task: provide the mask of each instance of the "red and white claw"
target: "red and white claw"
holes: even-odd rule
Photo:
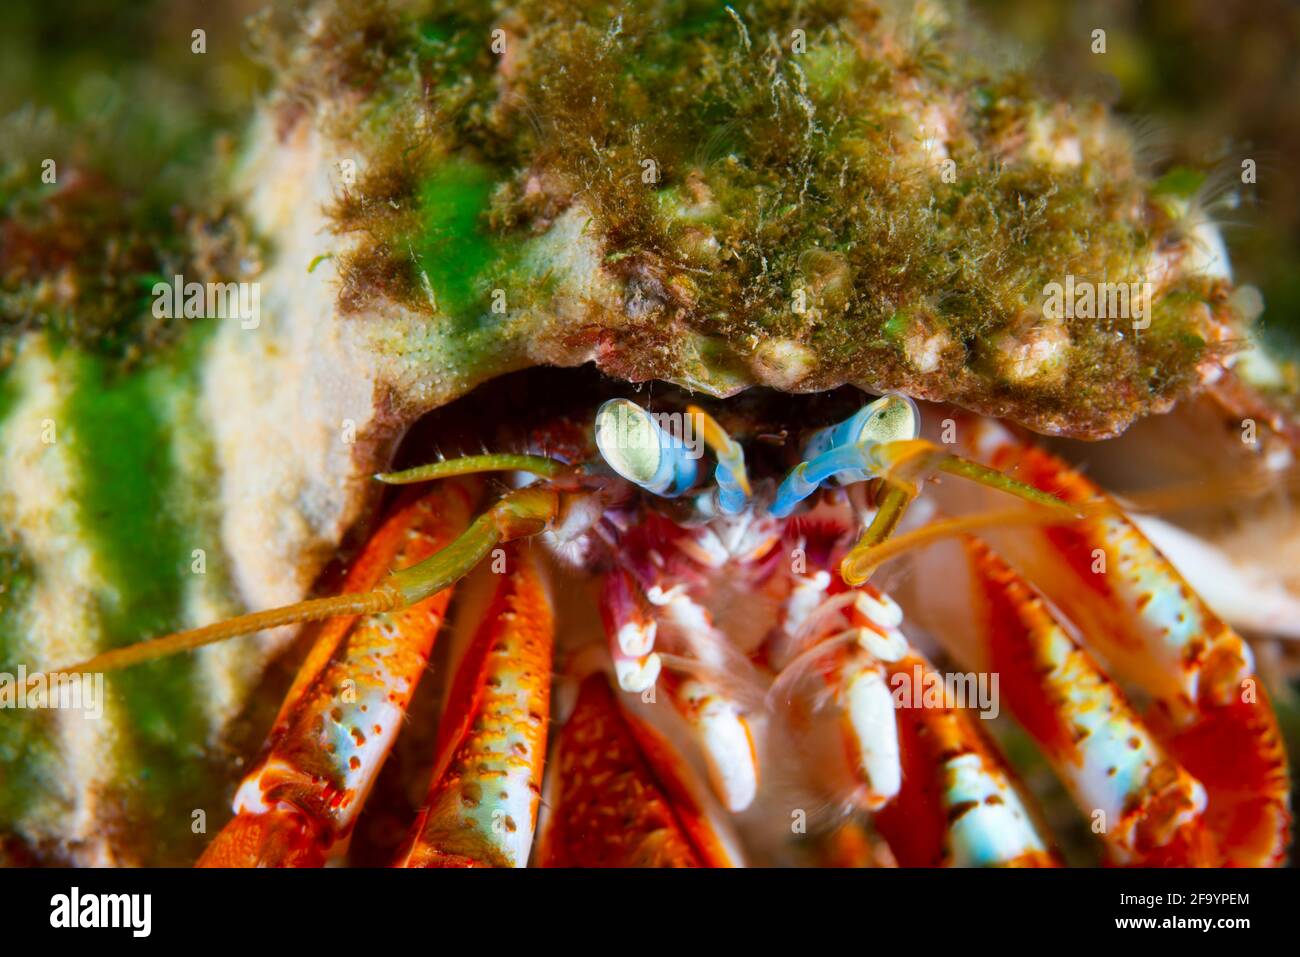
[[[903,784],[897,797],[876,815],[876,824],[902,867],[957,866],[1052,867],[1058,863],[1005,766],[965,711],[946,699],[941,705],[904,706],[897,708]],[[943,681],[920,655],[912,654],[889,666],[891,686],[904,687]]]
[[[792,609],[801,616],[796,621],[787,617],[782,628],[783,648],[776,663],[782,668],[768,695],[772,706],[782,708],[810,764],[827,787],[846,796],[859,808],[876,811],[897,795],[901,786],[901,766],[894,701],[887,682],[888,664],[905,656],[910,649],[898,628],[903,616],[897,605],[872,587],[833,593],[812,610],[787,602],[787,616]],[[820,689],[797,695],[797,688],[810,683]]]
[[[654,685],[661,671],[661,660],[654,652],[657,623],[639,586],[630,573],[622,568],[614,568],[604,576],[601,587],[600,610],[619,687],[626,692],[641,693]]]
[[[688,670],[687,676],[666,675],[660,680],[674,706],[691,729],[695,743],[703,755],[715,793],[726,808],[734,813],[747,809],[757,794],[760,773],[752,719],[743,697],[745,677],[753,673],[749,661],[734,648],[723,633],[716,628],[708,611],[679,587],[656,595],[662,631],[673,647],[687,653],[672,659]],[[756,690],[750,691],[755,700],[759,697]],[[750,689],[759,687],[755,679]]]
[[[900,629],[904,613],[893,600],[868,584],[851,589],[834,582],[816,606],[799,592],[801,584],[810,593],[820,589],[819,576],[796,577],[779,635],[779,675],[770,692],[775,706],[783,706],[809,765],[833,793],[846,794],[857,807],[876,812],[875,824],[902,866],[1051,866],[1055,861],[1006,769],[963,711],[949,700],[913,702],[899,687],[925,686],[931,666],[912,650]],[[822,690],[796,695],[797,687],[818,683]]]

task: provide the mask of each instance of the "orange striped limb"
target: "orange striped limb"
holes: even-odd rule
[[[1089,511],[1081,519],[1065,525],[990,530],[984,535],[1046,595],[1102,654],[1119,679],[1145,691],[1155,699],[1147,724],[1159,729],[1171,752],[1206,788],[1209,804],[1205,814],[1218,843],[1216,855],[1226,865],[1258,866],[1280,861],[1288,841],[1290,817],[1286,762],[1275,721],[1246,643],[1208,608],[1161,553],[1118,509]],[[1001,425],[980,419],[964,431],[985,462],[1072,503],[1106,501],[1094,485],[1055,456],[1019,441]]]
[[[970,538],[961,544],[971,571],[972,606],[966,620],[985,650],[987,667],[1000,676],[1001,694],[1018,721],[1037,742],[1081,809],[1097,821],[1111,861],[1122,864],[1176,863],[1183,866],[1214,862],[1204,817],[1208,799],[1203,785],[1164,749],[1133,710],[1120,689],[1063,628],[1043,599],[988,547]]]
[[[295,679],[260,757],[235,794],[235,817],[214,840],[200,860],[199,866],[317,865],[343,852],[355,819],[399,731],[405,711],[427,661],[451,595],[448,588],[394,612],[332,619],[324,626]],[[395,567],[411,567],[445,548],[465,529],[473,502],[472,486],[450,481],[393,514],[368,543],[347,577],[344,592],[366,592]]]
[[[661,780],[644,751],[641,740],[621,710],[604,674],[597,671],[583,679],[573,712],[560,731],[550,773],[557,776],[552,789],[554,806],[541,836],[538,859],[543,867],[710,867],[718,862],[714,852],[692,839],[692,820],[699,815],[684,799],[676,782]]]
[[[1007,428],[985,419],[970,423],[966,430],[988,463],[1079,506],[1110,502],[1112,509],[1089,509],[1074,521],[1058,525],[990,530],[984,535],[1097,644],[1118,675],[1156,696],[1181,719],[1192,721],[1202,704],[1222,704],[1235,697],[1241,681],[1253,674],[1252,655],[1244,642],[1206,607],[1181,576],[1101,490],[1060,459],[1036,447],[1020,442]]]
[[[897,797],[876,814],[876,825],[902,867],[959,866],[1051,867],[1058,861],[1040,834],[1036,823],[999,758],[967,716],[951,702],[914,707],[904,700],[897,717],[903,783]],[[917,680],[941,680],[921,656],[912,654],[888,665],[891,686],[898,687]]]
[[[396,862],[403,867],[525,867],[531,850],[540,797],[549,717],[554,618],[550,597],[536,562],[527,549],[513,546],[506,549],[506,574],[489,574],[490,595],[455,676],[439,729],[439,753],[430,794],[409,843]]]

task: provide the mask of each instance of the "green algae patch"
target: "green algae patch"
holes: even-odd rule
[[[454,159],[439,167],[419,192],[419,213],[423,229],[413,244],[416,266],[434,291],[439,312],[460,316],[483,304],[477,282],[484,272],[497,264],[501,244],[489,233],[486,219],[494,183],[491,171],[481,165]]]
[[[218,139],[217,121],[228,117],[189,87],[182,89],[177,74],[195,70],[195,83],[229,82],[250,67],[245,56],[222,72],[207,58],[186,54],[172,73],[162,73],[140,60],[137,47],[131,63],[83,76],[78,84],[61,77],[22,77],[22,62],[14,79],[27,82],[29,105],[0,118],[0,369],[9,363],[22,336],[37,331],[128,368],[168,349],[178,340],[178,327],[149,309],[152,282],[181,273],[196,281],[234,279],[242,261],[252,258],[253,246],[233,205],[214,199],[231,154],[229,142]],[[58,34],[61,43],[76,43],[53,14],[41,13],[33,23],[18,23],[33,35]],[[88,68],[71,56],[70,76]],[[139,11],[109,15],[126,21]]]
[[[19,388],[7,369],[0,372],[0,426],[2,426],[19,396]]]
[[[122,375],[107,360],[80,356],[75,390],[66,402],[67,428],[81,476],[79,501],[84,525],[107,582],[99,601],[103,648],[123,645],[184,627],[184,600],[192,548],[182,516],[174,504],[180,480],[172,456],[172,440],[160,406],[163,391],[194,387],[191,373],[164,364],[142,373]],[[189,810],[202,805],[223,782],[204,752],[209,730],[200,698],[201,687],[194,656],[178,656],[109,675],[106,687],[125,717],[121,780],[129,815],[140,815],[156,833],[152,843],[183,862],[198,843],[190,828]]]

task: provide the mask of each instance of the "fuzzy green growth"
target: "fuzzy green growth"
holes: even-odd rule
[[[42,329],[62,341],[119,359],[134,360],[150,348],[176,340],[181,324],[151,316],[149,290],[156,279],[183,271],[188,261],[184,243],[173,224],[134,204],[130,198],[100,178],[64,171],[73,182],[43,190],[15,190],[0,210],[5,226],[3,265],[0,269],[0,368],[13,359],[10,351],[25,332]],[[13,178],[38,178],[40,172],[25,165],[8,169]]]
[[[335,210],[339,230],[372,237],[342,263],[346,305],[371,305],[386,297],[429,312],[486,316],[485,285],[474,278],[489,272],[532,312],[558,311],[532,276],[497,256],[514,241],[544,232],[563,211],[579,205],[590,217],[623,302],[590,304],[579,326],[545,331],[577,348],[600,339],[607,371],[630,379],[665,378],[723,394],[758,380],[804,390],[849,383],[952,401],[1016,418],[1047,431],[1104,436],[1194,387],[1233,317],[1220,282],[1173,273],[1155,292],[1150,328],[1133,330],[1128,316],[1050,320],[1043,315],[1043,288],[1053,282],[1139,282],[1147,277],[1157,248],[1182,242],[1159,197],[1184,186],[1176,171],[1156,184],[1137,171],[1128,139],[1097,106],[1067,107],[1044,98],[1025,77],[966,53],[968,28],[935,3],[898,17],[870,4],[766,2],[733,6],[684,0],[638,3],[526,0],[492,15],[477,4],[434,2],[381,22],[394,54],[350,128],[368,138],[373,154],[368,176]],[[369,7],[343,3],[333,9],[343,23]],[[772,359],[773,343],[801,360]]]
[[[152,285],[181,273],[189,281],[228,280],[237,275],[248,245],[239,222],[228,209],[202,214],[166,188],[154,193],[124,186],[91,160],[59,160],[51,170],[58,180],[42,184],[43,162],[32,158],[58,151],[39,148],[41,137],[33,136],[15,153],[0,158],[0,366],[6,367],[22,334],[42,330],[58,341],[130,365],[180,340],[189,322],[154,315]]]

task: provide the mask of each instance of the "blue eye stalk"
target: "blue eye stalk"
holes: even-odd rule
[[[951,454],[919,438],[921,421],[918,407],[910,397],[892,393],[873,401],[842,422],[815,432],[802,449],[803,459],[782,481],[767,512],[776,520],[790,516],[798,505],[830,481],[844,486],[881,477],[891,483],[865,530],[840,564],[841,578],[852,587],[866,582],[881,560],[882,543],[890,537],[918,492],[920,481],[933,470],[948,473],[1008,493],[1070,521],[1082,516],[1078,508],[1045,491],[1012,478],[988,466]],[[690,405],[680,426],[671,432],[660,425],[662,418],[623,398],[607,401],[597,412],[596,439],[603,460],[618,475],[657,495],[675,499],[693,491],[699,478],[699,463],[705,444],[716,454],[715,487],[694,493],[692,522],[708,522],[720,514],[739,515],[753,496],[741,447],[704,411]]]
[[[698,477],[700,452],[692,450],[685,440],[666,431],[648,411],[632,401],[620,398],[608,400],[597,410],[595,434],[597,446],[604,461],[621,477],[656,495],[669,498],[678,498],[694,486]]]
[[[717,488],[700,494],[699,508],[704,513],[716,511],[731,515],[741,514],[752,494],[745,466],[743,450],[712,417],[696,406],[689,406],[685,414],[671,413],[681,419],[675,432],[663,427],[658,417],[628,399],[612,399],[602,405],[596,415],[596,442],[601,455],[607,465],[623,478],[657,495],[668,498],[680,497],[690,491],[699,479],[701,459],[706,445],[714,452],[717,462],[714,476]]]
[[[819,430],[809,440],[803,449],[803,461],[793,469],[779,487],[770,511],[777,519],[789,516],[796,506],[828,481],[844,485],[865,481],[878,474],[879,468],[875,456],[876,447],[889,442],[915,440],[920,435],[920,413],[914,401],[906,396],[894,394],[875,400],[841,423]]]
[[[715,488],[698,495],[700,513],[740,514],[753,496],[742,449],[713,418],[697,406],[689,406],[675,434],[662,426],[658,417],[628,399],[605,401],[596,414],[596,443],[603,459],[616,474],[652,493],[670,499],[688,494],[699,481],[703,447],[707,445],[716,457]],[[777,518],[787,517],[800,502],[830,480],[845,485],[868,480],[880,473],[874,448],[889,442],[917,439],[920,429],[920,412],[909,397],[889,394],[870,403],[845,421],[815,432],[803,449],[804,460],[782,482],[770,511]]]

